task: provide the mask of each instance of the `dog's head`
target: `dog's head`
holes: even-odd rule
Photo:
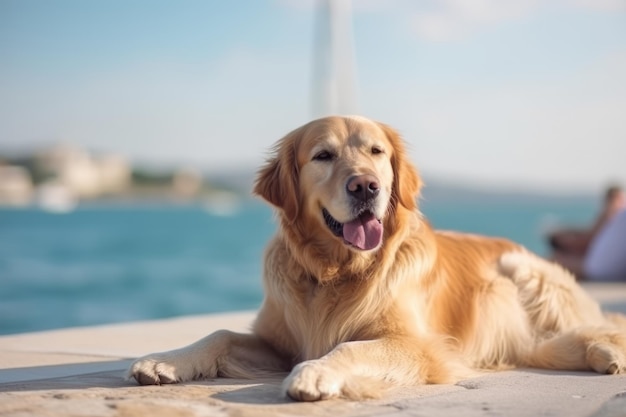
[[[420,183],[416,170],[407,159],[403,143],[398,134],[388,126],[360,117],[328,117],[313,121],[291,132],[277,143],[272,157],[259,173],[255,186],[254,192],[279,209],[283,223],[289,227],[296,227],[311,236],[322,236],[357,252],[373,251],[380,248],[388,225],[397,224],[388,218],[396,215],[400,207],[410,210],[415,210]]]

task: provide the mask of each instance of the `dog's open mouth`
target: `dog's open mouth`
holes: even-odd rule
[[[326,209],[322,209],[323,216],[327,226],[331,231],[335,235],[343,238],[345,242],[356,248],[363,250],[371,250],[376,248],[380,245],[383,235],[383,229],[382,222],[370,211],[363,211],[353,220],[345,223],[341,223],[334,219]]]

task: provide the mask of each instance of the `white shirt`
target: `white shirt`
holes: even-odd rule
[[[584,272],[587,279],[594,281],[626,281],[626,210],[622,210],[613,217],[598,233],[593,239],[590,246],[584,261]]]

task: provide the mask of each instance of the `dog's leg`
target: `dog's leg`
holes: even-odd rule
[[[527,365],[543,368],[567,370],[591,370],[601,373],[626,373],[626,319],[619,315],[604,315],[599,306],[578,284],[572,275],[558,265],[544,260],[533,255],[517,253],[504,255],[500,262],[501,270],[512,279],[518,288],[518,298],[528,317],[538,342],[537,346],[528,353]]]
[[[256,335],[235,333],[225,330],[220,330],[186,347],[176,350],[148,355],[138,359],[131,364],[127,374],[128,379],[133,378],[141,385],[156,385],[182,382],[196,379],[218,377],[216,376],[250,378],[260,373],[267,372],[289,371],[289,365],[276,354],[272,348]]]
[[[529,359],[529,364],[536,367],[560,370],[592,370],[599,373],[605,374],[626,373],[626,333],[612,327],[584,327],[554,337],[539,343],[532,353]]]
[[[461,378],[471,375],[471,371],[460,363],[459,356],[442,341],[434,340],[428,342],[408,338],[406,339],[385,339],[345,342],[339,345],[329,353],[319,359],[306,361],[297,365],[283,383],[283,389],[286,395],[298,401],[314,401],[338,397],[357,399],[379,397],[389,385],[413,385],[423,383],[442,383],[453,382]]]
[[[528,253],[510,253],[504,255],[500,261],[501,272],[512,280],[518,288],[518,298],[523,308],[527,313],[531,327],[538,337],[564,332],[575,329],[581,326],[602,326],[608,323],[596,301],[592,299],[576,281],[573,275],[558,265]]]

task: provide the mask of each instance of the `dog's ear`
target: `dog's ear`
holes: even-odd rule
[[[385,124],[379,123],[380,126],[393,146],[393,154],[391,160],[394,176],[392,195],[392,199],[396,204],[400,204],[410,210],[414,210],[417,206],[417,202],[422,184],[416,168],[410,161],[407,154],[403,140],[396,130]]]
[[[272,155],[265,165],[258,172],[253,191],[253,193],[261,197],[274,206],[282,210],[286,219],[291,223],[295,221],[299,214],[298,181],[299,170],[296,158],[296,143],[297,131],[294,131],[279,141],[274,147]]]

